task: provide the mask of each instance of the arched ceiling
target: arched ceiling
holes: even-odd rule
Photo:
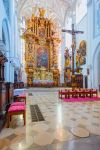
[[[74,5],[76,0],[17,0],[18,12],[19,18],[23,17],[27,18],[26,19],[31,17],[32,13],[35,15],[38,15],[38,8],[41,7],[46,9],[46,18],[47,16],[50,20],[51,19],[57,23],[61,26],[64,26],[64,22],[66,18],[66,15],[69,15],[70,16],[73,9],[73,6],[76,6]]]

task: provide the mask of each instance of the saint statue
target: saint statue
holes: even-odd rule
[[[53,73],[51,72],[47,72],[46,75],[46,79],[49,80],[53,80]]]
[[[69,50],[67,49],[66,48],[65,55],[65,67],[71,67],[71,58],[69,54]]]
[[[79,51],[77,51],[76,58],[76,67],[81,67],[79,66],[83,65],[84,61],[84,58]]]

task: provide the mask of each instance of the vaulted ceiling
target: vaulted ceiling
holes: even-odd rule
[[[18,9],[19,17],[25,16],[23,17],[30,18],[33,12],[34,15],[38,15],[38,8],[41,7],[45,8],[46,10],[46,17],[55,21],[62,26],[64,25],[65,20],[66,16],[70,16],[73,10],[73,8],[75,5],[76,0],[17,0],[18,2],[17,7],[18,5]]]

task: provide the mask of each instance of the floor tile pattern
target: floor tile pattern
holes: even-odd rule
[[[83,136],[83,138],[88,137],[89,137],[89,131],[81,127],[74,127],[76,128],[72,128],[71,131],[73,135],[77,136],[82,138]]]
[[[100,136],[99,138],[100,132],[100,102],[88,102],[72,103],[68,103],[61,101],[58,97],[58,92],[59,88],[31,88],[27,90],[26,111],[26,126],[23,126],[23,118],[22,116],[16,117],[12,117],[12,121],[9,129],[5,128],[4,128],[0,134],[0,150],[79,150],[83,150],[81,146],[84,144],[86,147],[83,149],[88,150],[100,150]],[[43,115],[45,121],[36,122],[32,122],[31,115],[30,106],[33,105],[38,105],[40,111]],[[87,140],[81,137],[86,137],[88,136]],[[96,138],[99,142],[94,141]],[[92,142],[93,140],[94,147],[92,146]]]

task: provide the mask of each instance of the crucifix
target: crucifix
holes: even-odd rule
[[[74,24],[72,24],[72,30],[62,29],[62,32],[66,32],[72,35],[72,74],[73,76],[75,71],[74,66],[74,54],[76,47],[76,34],[83,34],[85,32],[81,31],[78,31],[74,29]]]

